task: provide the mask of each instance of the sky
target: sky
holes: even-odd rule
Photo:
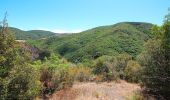
[[[45,30],[52,31],[58,33],[66,33],[71,32],[76,33],[82,31],[99,26],[107,25],[111,25],[120,22],[147,22],[159,25],[161,25],[164,17],[167,13],[167,11],[170,6],[170,0],[0,0],[0,20],[2,20],[4,16],[4,14],[7,10],[8,15],[7,17],[9,25],[9,26],[19,28],[25,30]]]

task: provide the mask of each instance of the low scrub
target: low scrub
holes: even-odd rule
[[[74,73],[74,79],[75,81],[84,82],[90,81],[91,75],[91,69],[87,67],[79,66],[73,68],[72,69]]]
[[[59,90],[64,88],[72,86],[74,80],[73,75],[69,72],[71,71],[71,67],[72,65],[65,60],[63,59],[59,59],[58,56],[52,55],[52,56],[47,59],[46,57],[44,60],[45,61],[38,61],[34,62],[33,66],[39,70],[40,70],[40,80],[42,84],[41,95],[42,95],[44,99],[45,98],[47,94],[48,95],[52,94],[55,90]]]

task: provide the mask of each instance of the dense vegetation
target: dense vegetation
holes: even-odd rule
[[[59,34],[55,33],[49,31],[37,30],[24,31],[16,28],[10,27],[9,30],[10,31],[12,32],[17,40],[22,40],[35,39],[46,38],[52,36],[58,35]]]
[[[27,33],[22,33],[19,29],[16,33],[16,29],[9,31],[8,29],[8,25],[5,18],[1,26],[0,35],[0,99],[4,100],[8,99],[12,99],[16,100],[21,99],[33,99],[38,96],[45,99],[55,91],[72,86],[74,81],[94,81],[98,82],[105,81],[119,81],[120,78],[129,82],[139,83],[143,88],[145,94],[153,95],[159,99],[170,99],[170,29],[170,12],[168,13],[162,26],[158,26],[147,23],[135,22],[127,22],[115,24],[116,25],[98,27],[90,30],[75,34],[64,35],[56,36],[52,36],[45,39],[39,39],[46,37],[45,32],[35,31],[30,31],[33,35],[30,37],[26,35]],[[32,59],[32,55],[33,53],[24,46],[29,44],[38,48],[42,50],[38,55],[39,59]],[[15,33],[24,34],[18,38],[25,39],[36,39],[38,40],[28,40],[27,43],[21,43],[16,41],[11,32]],[[36,34],[42,34],[39,36]]]
[[[169,39],[170,39],[169,35],[170,29],[169,31],[170,26],[169,25],[170,21],[168,16],[164,23],[161,27],[154,25],[146,23],[132,22],[119,23],[111,26],[104,26],[85,31],[81,33],[61,36],[55,37],[51,37],[48,39],[44,40],[28,41],[28,43],[48,52],[52,52],[58,54],[62,57],[64,57],[70,61],[74,63],[81,63],[85,66],[90,67],[92,75],[95,75],[95,78],[91,80],[100,81],[110,81],[115,80],[124,79],[130,82],[135,82],[140,83],[147,94],[154,94],[157,98],[162,99],[169,99],[169,92],[170,94],[169,87],[170,81],[169,77],[170,75],[169,71],[170,71],[169,67],[170,59],[168,54],[170,54],[170,43]]]
[[[30,44],[34,45],[43,50],[53,51],[52,52],[59,54],[67,59],[72,62],[77,63],[81,62],[85,62],[96,59],[97,58],[103,55],[115,56],[119,54],[126,53],[130,55],[134,58],[141,52],[143,48],[143,44],[149,39],[152,37],[152,36],[149,31],[152,26],[153,25],[148,23],[132,22],[123,22],[125,23],[120,23],[113,25],[109,26],[105,26],[99,27],[89,30],[76,34],[67,35],[55,37],[52,37],[45,40],[43,40],[29,41]]]
[[[33,99],[38,93],[40,85],[37,79],[38,79],[38,76],[36,70],[34,69],[29,65],[30,59],[28,58],[29,54],[29,53],[24,51],[15,40],[12,35],[8,30],[6,20],[5,18],[4,20],[1,27],[2,27],[0,31],[0,97],[2,100],[11,99],[17,99],[21,98],[26,99],[28,98]]]
[[[165,99],[169,100],[170,98],[170,59],[170,10],[169,13],[165,18],[164,24],[160,27],[158,26],[154,26],[152,30],[154,35],[154,38],[148,41],[145,45],[145,51],[142,52],[139,57],[139,61],[142,66],[142,70],[141,74],[143,75],[141,79],[142,79],[142,84],[146,87],[144,88],[147,93],[150,93],[158,97],[160,98],[158,99]]]
[[[55,90],[61,89],[66,87],[67,86],[71,86],[74,79],[70,73],[71,73],[69,69],[70,66],[68,62],[64,60],[60,60],[57,56],[52,56],[49,58],[44,59],[44,61],[32,61],[31,56],[31,52],[24,47],[23,44],[16,41],[11,33],[8,29],[8,25],[6,19],[5,17],[1,26],[0,35],[0,99],[3,100],[31,100],[35,98],[40,95],[45,99],[46,95],[51,93]]]

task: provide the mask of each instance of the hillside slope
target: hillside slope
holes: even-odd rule
[[[46,38],[51,36],[58,35],[58,34],[48,31],[40,30],[36,30],[24,31],[16,28],[10,27],[9,29],[14,35],[17,40],[22,40],[35,39]]]
[[[95,59],[103,55],[109,55],[114,56],[118,54],[125,53],[127,53],[133,57],[136,57],[141,51],[143,47],[143,45],[151,36],[150,31],[149,31],[152,26],[153,25],[148,23],[134,22],[125,22],[123,23],[119,23],[114,25],[97,27],[80,33],[67,35],[56,37],[49,37],[51,38],[45,40],[29,41],[29,43],[38,47],[41,49],[53,51],[53,52],[57,53],[71,61],[77,63],[93,59]]]

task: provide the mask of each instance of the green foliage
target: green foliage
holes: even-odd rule
[[[153,34],[154,38],[158,39],[162,38],[163,34],[163,32],[162,28],[156,25],[154,25],[151,29],[151,33]]]
[[[28,63],[30,60],[28,56],[26,51],[23,49],[21,47],[14,39],[14,38],[9,30],[8,32],[8,25],[5,18],[3,21],[0,31],[0,98],[3,100],[7,100],[7,99],[11,100],[28,99],[33,99],[39,92],[39,87],[40,85],[38,79],[37,81],[38,74]]]
[[[48,31],[38,30],[24,31],[16,28],[10,27],[9,28],[9,29],[14,35],[17,40],[21,40],[36,39],[47,38],[48,37],[58,35],[58,34]]]
[[[7,29],[4,27],[4,28],[0,30],[0,77],[4,78],[4,77],[8,76],[8,74],[11,68],[14,66],[15,62],[17,62],[17,59],[18,55],[15,48],[14,47],[15,42],[13,37],[12,37],[11,33],[9,33]]]
[[[118,78],[118,74],[116,70],[116,64],[115,66],[116,59],[112,57],[106,56],[101,56],[103,57],[99,57],[98,60],[97,58],[93,66],[94,68],[93,69],[93,73],[100,76],[102,81],[107,81],[116,80]]]
[[[52,82],[54,83],[54,87],[57,91],[58,90],[72,86],[73,82],[73,76],[71,76],[69,70],[65,69],[60,69],[58,70],[54,73],[52,77]]]
[[[76,81],[83,82],[90,81],[92,75],[91,74],[91,68],[80,65],[76,65],[78,66],[72,68],[70,72],[72,75],[73,77],[74,75],[74,80]]]
[[[129,60],[125,69],[125,71],[126,79],[131,82],[139,82],[140,78],[140,64],[139,66],[138,62],[131,60],[130,61]]]
[[[41,88],[41,85],[39,79],[38,81],[39,76],[39,72],[29,65],[25,64],[21,66],[16,66],[13,70],[10,75],[10,79],[8,80],[7,91],[8,91],[7,94],[7,99],[21,99],[19,100],[28,99],[34,99],[38,94],[39,96],[39,92]]]
[[[143,76],[142,81],[146,91],[153,94],[157,95],[158,97],[162,96],[165,99],[170,99],[169,93],[170,93],[170,56],[170,22],[169,17],[165,16],[169,19],[166,19],[162,27],[161,28],[161,37],[160,34],[158,34],[157,38],[150,40],[145,44],[145,51],[139,56],[139,60],[143,68]],[[158,30],[156,33],[160,33],[159,32]],[[169,14],[168,16],[170,16]]]
[[[14,50],[14,46],[15,42],[14,39],[7,29],[6,17],[3,21],[3,22],[1,26],[2,27],[0,31],[0,81],[1,79],[0,88],[1,88],[0,91],[0,98],[5,99],[6,97],[7,91],[6,86],[8,85],[6,79],[8,76],[9,78],[9,74],[11,70],[15,64],[15,63],[19,62],[17,61],[18,55],[15,49]]]
[[[5,99],[7,94],[6,91],[6,84],[7,84],[5,80],[2,78],[0,78],[0,98],[4,100]]]
[[[147,98],[143,96],[143,94],[138,91],[136,92],[135,92],[129,96],[126,97],[126,100],[150,100],[151,99],[152,100],[152,98]],[[154,99],[153,98],[153,100],[154,100]]]
[[[103,59],[107,57],[102,57],[98,58],[95,62],[94,67],[96,67],[93,72],[96,74],[102,74],[110,72],[109,71],[109,69],[106,65],[106,61],[107,60]]]
[[[126,53],[130,55],[134,58],[141,52],[143,48],[142,46],[146,41],[152,37],[152,35],[149,31],[152,25],[153,24],[134,22],[126,22],[122,23],[119,23],[114,25],[108,26],[103,26],[99,27],[76,34],[65,35],[53,37],[43,40],[28,41],[28,43],[37,47],[41,49],[42,50],[48,50],[53,52],[57,54],[59,54],[67,59],[72,62],[77,63],[83,62],[89,60],[93,60],[104,55],[112,56],[116,56],[119,54]]]
[[[156,74],[160,74],[160,72],[158,73],[156,72],[160,69],[159,66],[158,62],[159,64],[162,60],[161,52],[160,52],[161,50],[160,49],[161,41],[159,40],[149,40],[145,45],[146,51],[142,52],[143,53],[139,55],[138,59],[143,68],[143,72],[144,70],[143,74],[144,76],[142,77],[146,80],[142,80],[148,82],[145,84],[150,84],[152,87],[152,84],[153,80],[157,81],[153,78],[151,78],[158,75]]]
[[[58,90],[63,89],[63,88],[72,86],[72,84],[74,80],[74,79],[71,73],[71,66],[73,66],[64,59],[59,59],[59,57],[55,55],[52,55],[48,58],[46,58],[42,61],[36,61],[31,65],[38,70],[40,70],[40,80],[43,86],[42,90],[41,88],[42,93],[41,94],[45,96],[46,94],[50,94],[53,93],[54,90]]]
[[[107,56],[105,56],[99,57],[99,58],[95,60],[93,67],[93,73],[100,76],[103,80],[115,80],[119,78],[121,79],[125,79],[130,82],[139,82],[140,80],[140,72],[141,68],[137,61],[132,60],[132,57],[127,54],[121,54],[115,57]]]
[[[170,22],[170,7],[168,10],[168,13],[165,17],[164,22]]]
[[[48,51],[43,51],[39,53],[39,57],[37,57],[41,60],[45,60],[44,59],[46,56],[47,58],[51,56],[51,53]]]
[[[132,60],[132,57],[130,55],[126,54],[121,54],[117,56],[116,59],[117,59],[116,66],[116,70],[119,74],[119,76],[121,79],[125,79],[126,75],[125,74],[125,69],[129,60]]]
[[[144,52],[141,52],[143,53],[139,55],[138,59],[142,67],[142,85],[143,85],[146,92],[157,95],[159,97],[162,93],[164,94],[168,93],[169,84],[169,80],[166,75],[168,75],[169,74],[165,71],[169,71],[163,67],[164,59],[165,61],[163,54],[162,56],[161,44],[161,40],[150,40],[145,44],[145,48],[146,48]]]

